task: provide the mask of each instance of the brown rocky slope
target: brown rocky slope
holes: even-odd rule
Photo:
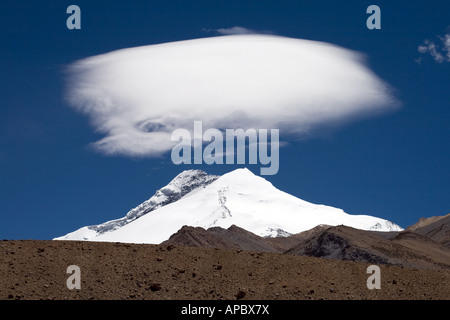
[[[307,231],[287,237],[271,238],[263,238],[234,225],[227,229],[216,227],[207,229],[185,226],[161,244],[176,245],[200,247],[207,247],[221,249],[237,249],[264,252],[272,252],[332,259],[392,265],[414,268],[446,269],[450,268],[450,250],[440,241],[434,241],[446,238],[435,236],[441,234],[448,224],[443,220],[439,220],[443,223],[431,228],[432,224],[426,227],[426,232],[419,233],[422,229],[414,231],[392,232],[381,232],[360,230],[345,226],[319,226]]]
[[[428,299],[441,300],[450,298],[450,269],[416,269],[380,264],[381,274],[381,289],[369,290],[366,285],[368,263],[345,261],[276,253],[247,251],[238,249],[220,249],[184,246],[64,241],[0,241],[0,299],[59,299],[99,299],[103,300],[142,299],[156,300],[165,299],[191,299],[263,300],[281,299],[285,300],[310,299],[381,299],[385,300],[410,299]],[[80,268],[81,288],[71,290],[65,285],[69,276],[66,272],[69,265],[76,265]]]
[[[263,238],[236,226],[225,229],[216,227],[208,229],[184,227],[161,245],[76,241],[10,240],[0,241],[0,300],[34,300],[38,299],[75,300],[172,300],[236,300],[308,300],[312,299],[355,300],[403,300],[407,299],[436,300],[450,300],[450,251],[448,247],[450,216],[428,220],[402,232],[387,233],[364,231],[342,226],[319,226],[303,233],[284,238]],[[367,267],[373,264],[380,266],[381,289],[370,290],[367,286]],[[66,281],[72,275],[67,273],[68,267],[73,265],[80,267],[81,289],[68,289]]]

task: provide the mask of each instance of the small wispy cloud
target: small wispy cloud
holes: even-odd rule
[[[203,30],[204,32],[213,33],[221,35],[232,35],[253,34],[274,34],[273,32],[265,30],[266,31],[260,31],[239,26],[232,26],[234,27],[222,28],[215,29],[205,28]]]
[[[220,28],[216,30],[219,34],[227,35],[246,34],[258,33],[253,30],[246,28],[238,26],[233,26],[235,27],[227,28]]]
[[[443,36],[437,36],[437,40],[433,41],[434,40],[425,39],[422,44],[418,46],[418,51],[423,54],[430,54],[434,61],[438,63],[450,62],[450,33],[448,33]],[[423,60],[420,58],[415,61],[419,63]]]

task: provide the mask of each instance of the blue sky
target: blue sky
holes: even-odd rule
[[[280,149],[280,170],[276,175],[264,177],[280,189],[308,201],[339,207],[352,214],[368,214],[388,219],[405,227],[424,217],[450,213],[449,129],[450,125],[450,61],[437,61],[431,50],[417,51],[426,42],[436,44],[444,58],[446,53],[442,40],[450,31],[450,4],[445,1],[348,1],[125,1],[8,1],[3,3],[0,15],[0,71],[0,239],[48,239],[65,234],[80,227],[122,217],[127,211],[145,200],[182,170],[196,168],[220,175],[238,167],[231,165],[173,165],[168,157],[138,159],[100,154],[86,146],[103,137],[94,131],[87,118],[70,108],[64,98],[67,66],[77,60],[119,49],[174,41],[216,36],[216,29],[238,27],[289,37],[327,42],[366,54],[368,65],[378,76],[393,87],[402,107],[394,112],[350,124],[331,134],[300,141],[290,141],[288,147]],[[68,30],[66,26],[66,7],[76,3],[81,9],[81,30]],[[369,30],[366,26],[366,7],[376,3],[381,9],[381,30]],[[248,166],[256,174],[260,166]]]

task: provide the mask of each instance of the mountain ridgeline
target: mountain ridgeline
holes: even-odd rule
[[[222,176],[210,175],[200,170],[188,170],[181,173],[147,200],[129,212],[122,218],[91,226],[84,227],[54,240],[74,240],[111,242],[161,244],[276,253],[394,265],[417,268],[450,268],[450,215],[423,219],[405,230],[391,221],[368,215],[351,215],[338,208],[310,203],[277,189],[269,182],[246,169],[238,169]]]
[[[181,173],[142,204],[131,210],[122,218],[91,226],[86,226],[56,239],[61,240],[81,240],[160,244],[185,225],[204,228],[217,227],[226,228],[235,225],[263,237],[287,236],[311,229],[319,225],[344,225],[363,230],[398,231],[403,229],[391,221],[367,215],[350,215],[339,209],[329,206],[310,203],[280,190],[273,186],[270,182],[246,169],[238,169],[221,176],[210,175],[200,170],[188,170]]]
[[[215,227],[206,230],[200,227],[183,227],[162,244],[167,245],[203,247],[252,251],[257,252],[271,252],[283,254],[297,255],[339,260],[344,260],[377,264],[393,265],[412,268],[439,269],[450,269],[450,244],[449,239],[450,215],[434,223],[433,229],[424,227],[411,231],[397,231],[385,232],[362,230],[344,226],[328,226],[322,225],[306,231],[286,237],[261,237],[234,225],[226,229]],[[448,232],[440,232],[445,229]]]

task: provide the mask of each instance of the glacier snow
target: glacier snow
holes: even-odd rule
[[[318,225],[344,225],[365,230],[390,231],[402,231],[401,227],[391,221],[367,215],[352,215],[334,207],[310,203],[287,193],[279,190],[268,181],[246,169],[237,169],[222,176],[210,175],[200,170],[186,170],[179,174],[166,186],[160,189],[149,199],[127,213],[125,217],[96,225],[84,227],[54,240],[80,240],[114,242],[158,244],[166,240],[184,225],[203,228],[218,227],[227,228],[234,224],[258,235],[265,237],[286,236],[308,230]]]

